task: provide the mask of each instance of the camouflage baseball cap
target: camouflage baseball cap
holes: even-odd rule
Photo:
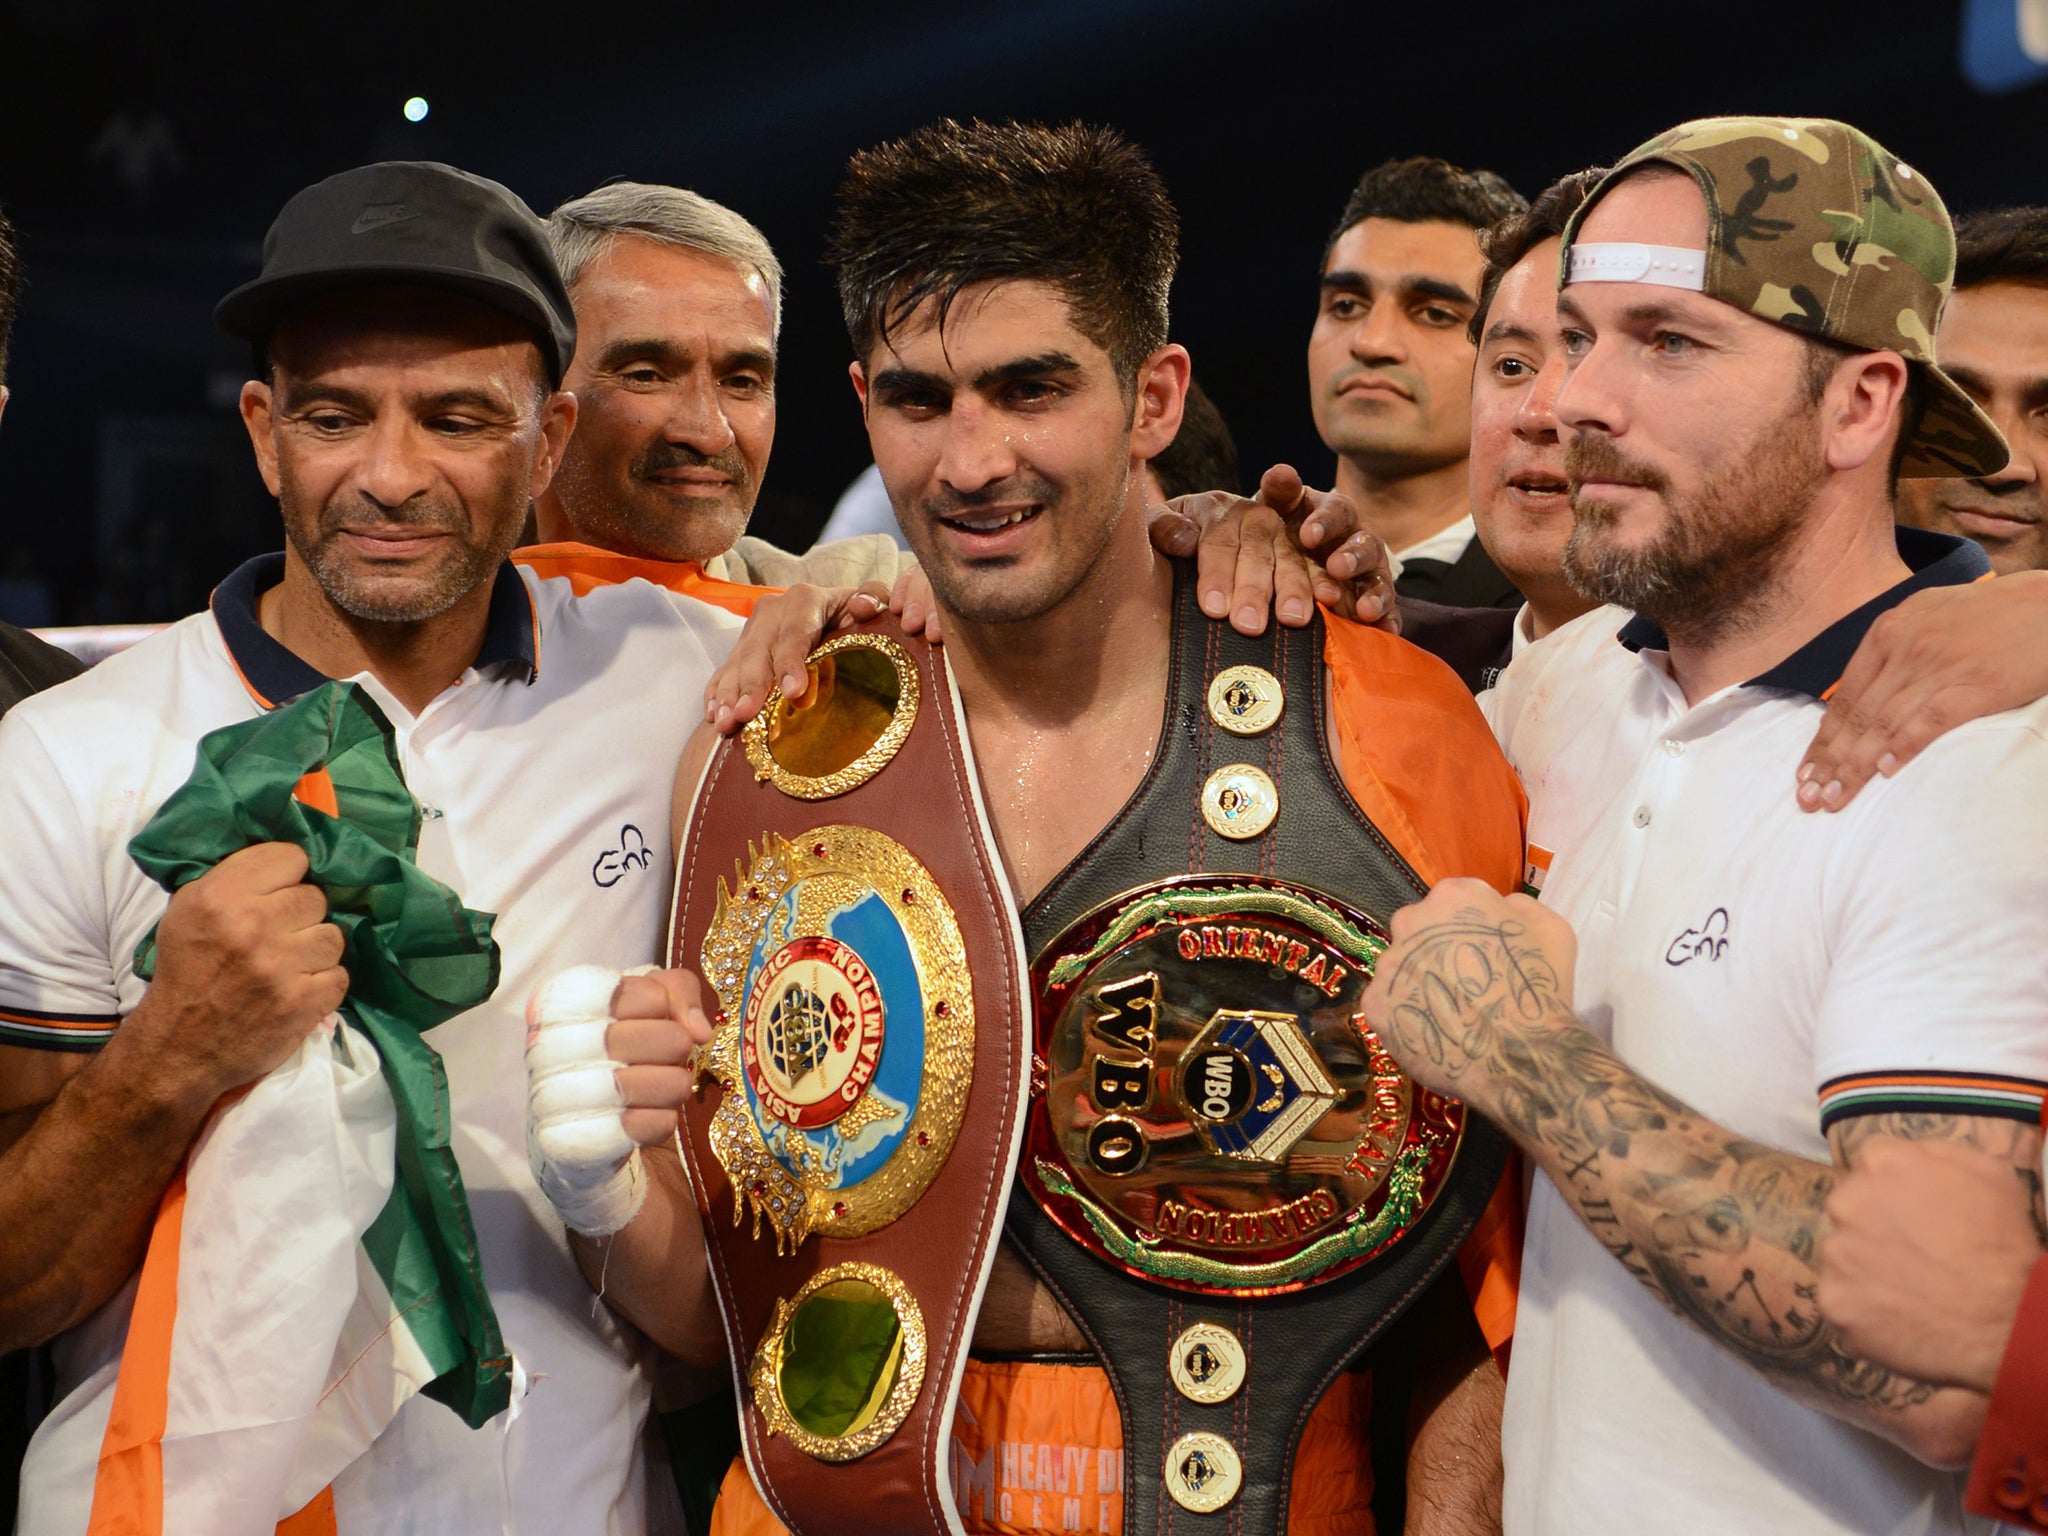
[[[1936,190],[1922,175],[1859,130],[1834,120],[1767,117],[1722,117],[1690,121],[1653,138],[1624,157],[1605,175],[1571,218],[1563,235],[1560,273],[1572,273],[1572,247],[1589,209],[1622,178],[1647,164],[1666,164],[1690,174],[1705,198],[1709,228],[1702,280],[1681,284],[1791,329],[1863,350],[1895,350],[1922,373],[1928,385],[1928,408],[1900,463],[1902,477],[1986,476],[2005,466],[2010,450],[1995,425],[1937,365],[1935,337],[1953,277],[1955,246],[1950,218]]]

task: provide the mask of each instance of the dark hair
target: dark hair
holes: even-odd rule
[[[0,212],[0,386],[5,384],[9,340],[17,308],[22,276],[13,227],[5,217],[4,212]]]
[[[979,283],[1035,279],[1052,285],[1068,301],[1075,327],[1107,352],[1127,387],[1145,358],[1166,342],[1169,291],[1177,260],[1178,218],[1163,183],[1142,152],[1114,130],[1077,124],[959,123],[949,118],[851,158],[841,189],[827,260],[836,269],[844,316],[856,355],[862,360],[925,303],[934,300],[940,325],[963,288]]]
[[[1963,216],[1955,222],[1956,256],[1953,288],[1962,289],[1995,280],[2048,281],[2048,206],[2016,206],[1981,211]]]
[[[1435,156],[1419,156],[1385,161],[1364,173],[1351,192],[1336,226],[1326,241],[1323,258],[1325,264],[1336,241],[1348,230],[1369,217],[1409,223],[1443,221],[1482,230],[1529,207],[1525,199],[1500,176],[1485,170],[1465,170]]]
[[[1605,167],[1592,167],[1563,176],[1547,187],[1521,212],[1509,215],[1481,232],[1479,239],[1485,262],[1478,301],[1468,331],[1475,346],[1482,335],[1487,313],[1505,274],[1547,239],[1561,238],[1568,222],[1607,171]]]
[[[1170,446],[1152,459],[1149,466],[1165,495],[1170,498],[1212,490],[1239,491],[1240,471],[1236,444],[1219,410],[1198,382],[1191,381],[1185,400],[1182,424]]]

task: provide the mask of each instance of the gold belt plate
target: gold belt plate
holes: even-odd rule
[[[734,1223],[751,1210],[756,1236],[763,1218],[773,1227],[779,1252],[793,1251],[812,1231],[843,1238],[874,1232],[908,1212],[936,1176],[956,1140],[967,1098],[974,1051],[974,993],[957,918],[931,874],[901,843],[868,828],[826,824],[786,839],[771,832],[719,890],[715,914],[703,941],[700,963],[721,1004],[704,1067],[725,1089],[709,1129],[710,1144],[734,1189]]]
[[[1443,1186],[1462,1135],[1463,1105],[1414,1084],[1385,1050],[1363,1016],[1362,997],[1387,937],[1376,922],[1323,894],[1267,878],[1199,876],[1145,887],[1095,909],[1046,947],[1034,966],[1037,1056],[1024,1185],[1071,1238],[1125,1272],[1187,1290],[1238,1295],[1272,1294],[1326,1281],[1363,1264],[1401,1240]]]

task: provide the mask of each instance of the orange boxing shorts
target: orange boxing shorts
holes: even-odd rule
[[[1116,1401],[1105,1373],[1096,1366],[969,1359],[953,1429],[953,1492],[966,1529],[973,1536],[1069,1536],[1122,1532],[1122,1432]],[[1369,1375],[1348,1372],[1338,1377],[1307,1420],[1294,1464],[1288,1519],[1288,1536],[1373,1536],[1372,1475],[1367,1443],[1371,1396]],[[710,1536],[788,1536],[748,1479],[743,1461],[736,1460],[722,1482]]]

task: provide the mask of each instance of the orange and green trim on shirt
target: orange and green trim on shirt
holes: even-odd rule
[[[1939,1114],[2005,1118],[2032,1124],[2041,1123],[2048,1083],[2004,1074],[1899,1070],[1849,1074],[1829,1080],[1819,1090],[1822,1130],[1846,1118],[1875,1114]]]

